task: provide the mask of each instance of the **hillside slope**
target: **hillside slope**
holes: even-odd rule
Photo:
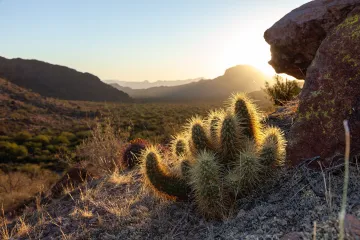
[[[7,59],[0,56],[0,77],[8,80],[20,86],[27,88],[44,96],[68,100],[100,101],[123,102],[130,102],[131,98],[125,93],[115,89],[104,83],[97,77],[89,73],[82,73],[70,68],[39,61],[35,60],[26,60],[18,58],[14,59]]]
[[[0,78],[0,135],[9,135],[19,131],[26,130],[30,132],[38,132],[39,130],[48,128],[61,130],[66,129],[68,130],[77,125],[86,125],[89,119],[95,118],[98,114],[94,109],[94,107],[88,107],[88,102],[80,102],[61,100],[41,96],[40,94],[32,92],[27,89],[18,86],[6,80]]]
[[[252,92],[257,91],[264,87],[264,83],[270,79],[257,69],[251,66],[245,65],[240,65],[233,67],[226,70],[224,75],[218,77],[212,80],[201,80],[201,81],[174,87],[155,87],[147,89],[132,89],[128,87],[123,87],[116,84],[110,84],[114,87],[129,94],[132,98],[138,99],[164,101],[180,101],[209,100],[222,100],[228,97],[232,92]]]

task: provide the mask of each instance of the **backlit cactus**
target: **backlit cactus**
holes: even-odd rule
[[[260,115],[258,110],[256,106],[246,95],[242,93],[237,93],[239,94],[234,94],[230,97],[228,109],[235,114],[238,118],[240,125],[243,129],[243,134],[249,138],[254,140],[257,144],[260,143],[262,136],[261,132],[262,128],[260,121]]]
[[[185,132],[175,137],[171,144],[171,156],[175,157],[178,164],[174,169],[168,169],[159,153],[154,147],[146,149],[142,156],[144,175],[147,182],[158,194],[176,199],[190,199],[195,201],[198,208],[204,215],[210,218],[222,218],[231,214],[237,198],[247,195],[261,184],[270,176],[269,172],[273,172],[275,167],[283,164],[285,156],[285,141],[282,132],[276,128],[263,129],[260,123],[260,117],[255,105],[243,94],[236,94],[231,97],[227,111],[212,111],[205,120],[198,117],[192,118],[185,129]]]

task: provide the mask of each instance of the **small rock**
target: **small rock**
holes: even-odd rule
[[[345,217],[345,228],[347,233],[351,236],[355,237],[360,238],[360,220],[353,216],[354,215],[348,214]]]

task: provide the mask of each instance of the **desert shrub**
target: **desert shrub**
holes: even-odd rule
[[[30,141],[25,143],[24,144],[27,148],[30,153],[34,153],[35,149],[41,149],[42,147],[42,143],[40,142],[34,142]]]
[[[126,168],[132,168],[137,165],[138,165],[140,156],[142,151],[145,149],[148,144],[148,142],[146,140],[138,138],[138,139],[133,140],[125,146],[122,152],[122,158],[121,165]]]
[[[92,131],[81,131],[76,133],[76,137],[79,139],[84,139],[90,137],[92,135],[91,132]]]
[[[67,145],[71,143],[70,142],[69,139],[65,136],[59,135],[61,136],[54,137],[56,138],[53,138],[52,142],[55,144],[63,144]]]
[[[297,81],[295,80],[289,81],[291,80],[286,79],[284,80],[281,76],[277,75],[276,74],[275,79],[276,83],[271,86],[270,86],[269,82],[266,82],[264,91],[266,92],[276,106],[282,106],[287,102],[292,100],[300,93],[301,89]]]
[[[72,141],[76,139],[76,138],[75,134],[68,132],[62,132],[60,135],[60,137],[64,137],[68,139],[70,141]]]
[[[26,164],[22,171],[9,172],[5,173],[0,170],[0,205],[3,205],[5,211],[11,208],[18,206],[31,197],[40,192],[45,191],[50,188],[51,185],[55,183],[58,178],[57,174],[52,172],[52,171],[41,169],[38,166]]]
[[[15,141],[19,142],[17,143],[22,143],[31,139],[32,137],[32,135],[27,131],[22,131],[18,133],[14,136]]]
[[[103,124],[97,123],[92,132],[92,136],[84,140],[82,144],[77,147],[76,152],[77,157],[81,160],[82,164],[86,166],[86,165],[91,166],[98,170],[101,174],[110,174],[117,170],[120,166],[121,151],[124,145],[124,141],[120,138],[118,133],[111,124],[110,121],[107,121]]]
[[[56,151],[56,149],[54,145],[48,145],[47,144],[46,149],[52,153],[55,153]]]
[[[10,141],[11,139],[11,137],[3,135],[1,136],[0,137],[0,141]]]
[[[0,160],[4,161],[9,160],[13,160],[18,158],[25,157],[28,155],[28,151],[26,147],[12,142],[11,142],[4,141],[0,142]]]
[[[236,94],[231,97],[226,111],[210,112],[208,119],[203,119],[199,117],[194,117],[189,121],[183,132],[175,136],[171,144],[172,155],[170,160],[155,146],[148,147],[142,155],[142,167],[146,184],[152,188],[158,195],[168,198],[181,200],[185,199],[190,200],[194,199],[199,210],[206,216],[210,218],[219,218],[228,217],[236,206],[237,199],[248,195],[262,184],[276,172],[276,168],[284,163],[285,155],[285,140],[282,132],[277,128],[266,128],[262,126],[257,108],[245,94]],[[172,162],[175,168],[170,168],[166,162]]]
[[[35,136],[32,140],[32,141],[37,142],[39,142],[45,145],[49,144],[50,142],[50,137],[46,135],[39,135]]]

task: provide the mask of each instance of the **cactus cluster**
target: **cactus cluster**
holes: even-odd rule
[[[132,168],[140,163],[140,160],[141,152],[146,149],[147,146],[149,145],[147,141],[143,139],[138,138],[131,141],[123,148],[121,162],[121,166],[125,168]]]
[[[282,132],[277,128],[272,127],[264,128],[260,121],[259,111],[249,98],[244,94],[234,94],[230,99],[225,109],[210,112],[207,118],[194,117],[187,124],[184,132],[174,137],[171,143],[171,155],[176,161],[177,167],[171,168],[166,164],[158,150],[154,147],[147,148],[142,155],[142,168],[146,182],[158,194],[169,198],[194,200],[199,210],[209,218],[221,218],[229,216],[234,208],[237,199],[248,194],[255,189],[274,173],[274,168],[283,164],[285,157],[285,140]]]

